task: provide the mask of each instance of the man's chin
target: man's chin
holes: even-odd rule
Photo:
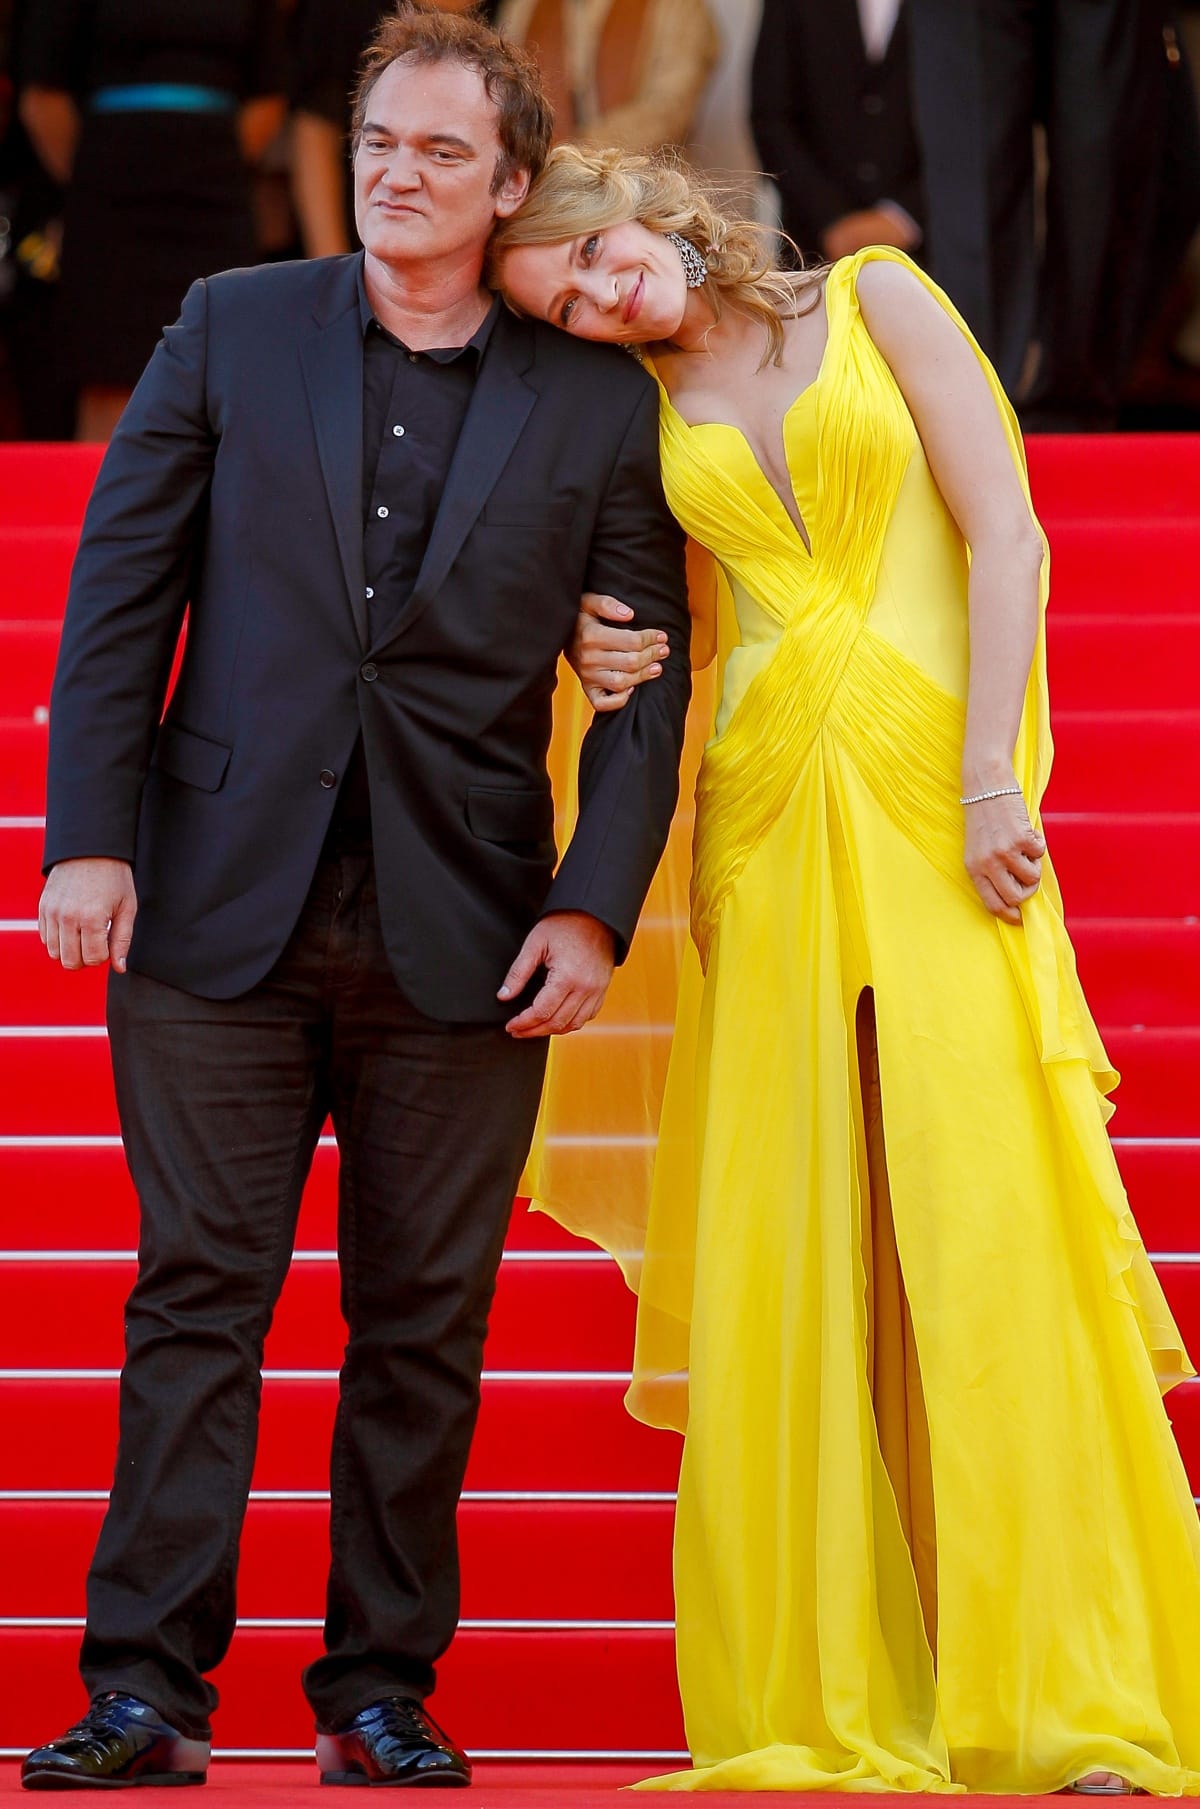
[[[377,218],[367,220],[362,237],[367,252],[385,262],[397,257],[407,260],[429,251],[427,224],[421,216],[411,215],[382,220]]]

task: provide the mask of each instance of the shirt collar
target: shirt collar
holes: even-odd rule
[[[458,347],[425,349],[419,355],[439,364],[449,364],[467,355],[471,356],[476,366],[481,362],[494,328],[501,305],[500,296],[495,296],[485,317],[469,341]],[[372,329],[398,347],[407,352],[411,349],[381,324],[374,314],[366,291],[364,273],[364,257],[360,255],[357,270],[357,284],[361,327],[364,338]]]

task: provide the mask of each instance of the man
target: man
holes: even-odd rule
[[[27,1785],[203,1781],[215,1692],[206,1680],[233,1633],[236,1550],[253,1461],[264,1332],[288,1264],[300,1191],[327,1111],[341,1145],[340,1258],[348,1338],[332,1457],[332,1553],[324,1652],[305,1674],[324,1782],[466,1784],[469,1764],[421,1707],[458,1617],[454,1515],[476,1416],[484,1332],[509,1211],[537,1108],[547,1038],[590,1019],[633,928],[671,818],[688,688],[681,541],[661,497],[654,390],[633,362],[507,315],[480,286],[482,255],[494,220],[516,209],[546,153],[551,122],[532,62],[476,20],[408,7],[379,26],[354,108],[356,207],[366,255],[228,274],[195,285],[139,385],[102,469],[84,526],[54,691],[42,936],[65,966],[111,961],[109,1027],[123,1134],[143,1213],[139,1276],[129,1303],[117,1475],[90,1576],[82,1671],[93,1705],[84,1723],[25,1761]],[[618,593],[678,646],[645,704],[596,721],[583,748],[578,827],[556,873],[545,756],[556,667],[585,589]],[[184,607],[191,602],[185,656],[164,721],[158,716]]]
[[[884,243],[912,253],[921,245],[923,207],[919,156],[909,102],[907,23],[899,0],[765,0],[751,76],[751,122],[760,157],[779,187],[782,225],[808,258],[837,260],[871,244]]]
[[[1020,397],[1023,426],[1044,431],[1111,430],[1130,368],[1200,213],[1194,110],[1165,0],[909,0],[915,118],[924,158],[932,268],[982,343],[1009,393]],[[1033,126],[1045,124],[1045,203],[1038,205]],[[1174,158],[1181,177],[1176,195],[1163,195],[1164,174]]]

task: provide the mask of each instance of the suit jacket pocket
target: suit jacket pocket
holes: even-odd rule
[[[550,842],[553,837],[553,802],[550,793],[544,790],[471,787],[467,793],[467,821],[472,832],[477,838],[500,843],[538,844]]]
[[[544,534],[559,534],[570,525],[575,512],[570,501],[560,499],[555,501],[528,502],[497,500],[487,502],[480,513],[479,525],[484,527],[514,529]]]
[[[151,762],[153,767],[184,783],[207,792],[215,792],[222,786],[232,749],[174,723],[164,722],[160,727]]]

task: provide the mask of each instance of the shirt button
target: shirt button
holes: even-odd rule
[[[368,600],[373,599],[375,592],[373,587],[367,586],[365,590],[365,595]]]
[[[323,769],[319,775],[319,782],[323,789],[331,789],[335,787],[337,782],[337,776],[331,769]]]
[[[384,519],[388,517],[389,511],[386,506],[380,505],[376,511],[377,515],[380,519]]]
[[[393,426],[392,431],[394,436],[398,438],[404,437],[405,429],[403,425],[398,424]]]
[[[869,184],[878,180],[880,172],[878,165],[868,160],[858,163],[856,173],[861,182]]]
[[[878,116],[883,113],[885,104],[883,97],[877,94],[869,93],[863,97],[862,104],[864,112],[871,116]]]
[[[361,666],[360,670],[360,674],[364,681],[368,683],[374,682],[378,676],[378,666],[373,662],[368,661]]]
[[[410,363],[415,363],[419,362],[419,354],[410,351],[407,355]]]

